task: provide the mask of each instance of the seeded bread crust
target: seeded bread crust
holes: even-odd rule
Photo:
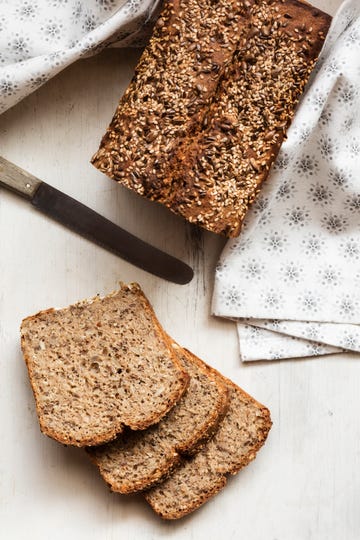
[[[94,464],[98,466],[100,473],[113,492],[126,494],[144,490],[162,481],[171,474],[181,461],[181,455],[191,455],[198,451],[214,433],[227,410],[228,398],[228,390],[222,379],[197,357],[189,352],[183,349],[169,338],[182,366],[190,374],[190,381],[188,389],[179,401],[168,414],[156,425],[142,432],[125,432],[114,441],[105,445],[88,449],[88,453]]]
[[[258,451],[264,443],[272,424],[269,411],[266,407],[256,401],[231,381],[223,376],[223,380],[227,386],[230,394],[229,409],[214,436],[203,447],[198,454],[189,459],[183,459],[181,465],[175,470],[171,476],[162,483],[146,492],[144,496],[155,512],[163,518],[171,520],[181,518],[195,510],[217,493],[225,486],[229,475],[234,475],[255,458]]]
[[[252,1],[234,0],[166,0],[162,11],[154,29],[153,35],[136,68],[135,75],[119,104],[111,123],[92,162],[99,169],[125,186],[150,199],[164,201],[164,193],[168,191],[169,162],[176,152],[180,141],[195,131],[201,123],[225,66],[230,62],[238,41],[238,37]]]
[[[225,71],[203,123],[202,129],[190,140],[185,141],[170,165],[172,172],[172,186],[165,204],[190,221],[211,231],[230,237],[238,236],[247,210],[259,192],[262,183],[267,177],[280,148],[321,49],[331,21],[331,17],[307,4],[297,0],[263,0],[254,4],[247,22],[246,36],[241,38],[231,64]]]
[[[249,205],[253,202],[275,159],[322,46],[332,18],[307,3],[297,0],[168,0],[155,28],[153,36],[138,65],[135,76],[122,99],[109,128],[91,162],[99,169],[123,185],[152,200],[160,202],[189,221],[216,233],[231,237],[237,236]]]
[[[24,319],[21,326],[21,345],[35,399],[40,428],[43,433],[63,444],[78,446],[89,446],[102,444],[113,439],[129,425],[134,431],[144,429],[157,422],[174,406],[187,388],[189,378],[168,342],[168,338],[157,319],[151,306],[138,284],[133,283],[103,298],[96,297],[59,310],[50,309]],[[129,317],[133,328],[125,327]],[[143,338],[137,334],[142,331]]]

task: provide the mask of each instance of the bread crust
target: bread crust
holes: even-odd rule
[[[172,512],[170,508],[164,511],[157,507],[155,503],[145,494],[145,498],[152,508],[162,519],[167,520],[176,520],[186,516],[197,509],[218,493],[226,486],[227,482],[227,477],[218,475],[215,479],[213,483],[203,495],[199,495],[192,500],[191,504],[183,507],[181,511],[177,512]]]
[[[247,208],[253,202],[277,155],[302,93],[321,49],[332,18],[301,0],[232,0],[225,4],[220,0],[216,5],[227,12],[228,17],[206,20],[206,7],[212,3],[205,0],[167,0],[153,35],[139,63],[134,77],[123,98],[92,162],[100,170],[123,185],[152,200],[162,203],[173,212],[210,231],[230,237],[238,236]],[[202,37],[193,36],[189,28],[197,29]],[[210,42],[205,41],[208,32],[214,32]],[[193,14],[194,18],[184,25],[185,18]],[[188,62],[183,62],[184,50],[189,58]],[[164,88],[163,79],[171,82]],[[166,96],[164,102],[155,96]]]
[[[176,153],[180,141],[194,132],[202,121],[225,66],[229,62],[236,48],[236,39],[242,20],[246,17],[252,1],[234,0],[217,0],[216,9],[210,0],[166,0],[150,41],[139,61],[133,78],[121,100],[110,125],[101,142],[99,150],[92,158],[92,163],[103,172],[127,187],[148,198],[162,202],[169,186],[168,171],[170,160]],[[224,38],[228,44],[224,48]],[[212,23],[216,18],[217,24]]]
[[[254,460],[258,452],[265,442],[272,425],[270,411],[263,405],[257,401],[233,382],[219,373],[215,368],[208,368],[219,376],[220,376],[229,389],[229,391],[233,390],[241,395],[245,400],[249,400],[258,410],[259,416],[263,419],[260,427],[257,431],[257,437],[256,442],[250,445],[248,452],[244,455],[232,466],[227,467],[224,472],[213,471],[211,481],[208,486],[205,493],[195,497],[182,506],[179,510],[171,508],[168,504],[165,510],[162,505],[157,505],[156,494],[156,490],[161,489],[161,485],[151,490],[145,492],[144,496],[146,500],[157,514],[164,519],[169,520],[174,520],[184,517],[198,508],[221,490],[226,485],[229,475],[235,475],[244,467]],[[179,467],[191,463],[187,460],[183,460]],[[196,470],[194,470],[194,475],[196,474]],[[226,422],[226,414],[224,420]],[[204,449],[206,452],[206,444]],[[171,483],[171,476],[169,480]]]
[[[331,22],[330,16],[304,2],[297,0],[268,0],[268,8],[258,9],[256,3],[248,22],[247,37],[240,42],[231,64],[220,81],[214,98],[205,117],[203,128],[191,140],[185,140],[170,165],[174,188],[164,204],[190,221],[211,231],[229,237],[239,236],[243,220],[250,205],[255,199],[277,156],[300,99],[322,47]]]
[[[56,431],[49,426],[46,416],[44,416],[41,405],[41,393],[36,383],[36,379],[33,367],[33,359],[28,351],[25,333],[25,328],[33,321],[42,316],[52,312],[61,311],[51,308],[37,313],[24,319],[21,326],[21,346],[35,400],[36,408],[40,426],[42,433],[65,445],[72,445],[81,447],[86,446],[96,446],[107,442],[116,438],[123,431],[126,424],[119,419],[115,420],[111,429],[89,437],[82,437],[81,440],[64,432]],[[162,409],[155,414],[149,414],[148,418],[142,422],[136,422],[126,423],[134,430],[139,430],[144,429],[158,422],[174,405],[181,397],[186,390],[189,383],[189,377],[183,368],[172,348],[169,344],[166,334],[155,315],[154,310],[137,283],[132,283],[128,285],[122,284],[120,290],[127,291],[132,291],[141,300],[144,310],[150,314],[153,324],[164,343],[173,362],[178,372],[178,383],[171,395],[168,395]],[[91,299],[79,302],[70,307],[76,307],[100,301],[102,299],[98,296]],[[115,291],[106,297],[114,296],[121,291]]]
[[[127,494],[146,490],[155,485],[165,480],[182,462],[182,456],[187,455],[192,455],[201,450],[202,446],[211,438],[227,411],[229,394],[227,387],[222,378],[219,374],[188,350],[182,348],[167,335],[168,342],[177,355],[177,356],[184,370],[187,366],[181,363],[181,355],[184,355],[188,361],[196,365],[198,370],[217,386],[218,393],[217,400],[211,412],[203,422],[180,444],[175,444],[170,453],[165,456],[161,467],[155,468],[149,475],[138,480],[130,479],[126,478],[119,482],[115,474],[106,467],[103,462],[102,456],[111,453],[112,444],[116,447],[116,441],[110,445],[106,445],[99,448],[90,448],[87,452],[91,460],[99,469],[101,475],[112,491],[123,494]],[[116,465],[114,456],[114,458],[114,468]],[[179,403],[181,407],[181,399]]]

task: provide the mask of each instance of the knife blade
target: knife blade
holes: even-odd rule
[[[179,284],[185,284],[192,280],[193,270],[187,264],[143,241],[83,204],[32,175],[0,156],[0,185],[18,194],[30,202],[35,208],[68,228],[138,267],[166,280]]]

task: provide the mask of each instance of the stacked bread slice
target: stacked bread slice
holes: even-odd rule
[[[108,296],[84,301],[64,309],[43,311],[24,320],[21,328],[22,348],[35,398],[41,431],[62,443],[86,448],[89,455],[112,490],[121,493],[143,492],[146,499],[158,514],[167,519],[176,519],[194,510],[225,485],[227,475],[235,473],[253,459],[265,440],[271,425],[269,411],[233,383],[192,354],[175,343],[162,329],[148,301],[137,284],[131,284]]]
[[[196,451],[204,441],[210,437],[225,413],[228,402],[228,393],[226,385],[199,359],[174,344],[175,351],[177,355],[190,377],[189,386],[183,396],[168,414],[158,424],[143,431],[129,431],[107,445],[90,448],[89,452],[94,462],[99,468],[102,475],[113,491],[121,493],[130,493],[146,489],[156,483],[164,477],[180,463],[182,455]]]
[[[92,161],[97,168],[121,184],[141,195],[161,203],[184,218],[213,232],[233,237],[238,235],[246,212],[269,173],[322,47],[332,18],[303,0],[166,0],[152,37],[139,62],[132,80],[123,97]]]
[[[83,446],[100,444],[113,439],[127,426],[134,430],[144,429],[160,420],[181,396],[188,385],[189,377],[173,352],[166,336],[149,303],[138,285],[124,286],[117,292],[101,299],[97,297],[60,310],[49,309],[23,320],[21,329],[22,347],[34,393],[41,428],[44,433],[64,444]]]
[[[155,511],[162,517],[166,519],[176,519],[184,516],[197,508],[225,486],[228,475],[235,474],[255,458],[258,451],[265,441],[271,425],[269,411],[231,381],[217,373],[217,377],[225,383],[229,392],[229,403],[227,412],[214,435],[203,447],[199,452],[189,459],[183,459],[180,465],[168,479],[146,492],[145,497]]]

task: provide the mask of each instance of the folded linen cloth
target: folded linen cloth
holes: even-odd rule
[[[160,4],[159,0],[0,0],[0,113],[14,105],[63,69],[83,56],[95,54],[110,44],[121,46],[141,46],[149,31],[152,21]]]
[[[240,237],[227,243],[217,266],[212,308],[213,314],[237,321],[241,360],[266,360],[330,354],[345,350],[360,352],[360,37],[360,1],[346,0],[334,20],[316,68],[273,169],[257,200],[249,211]]]

